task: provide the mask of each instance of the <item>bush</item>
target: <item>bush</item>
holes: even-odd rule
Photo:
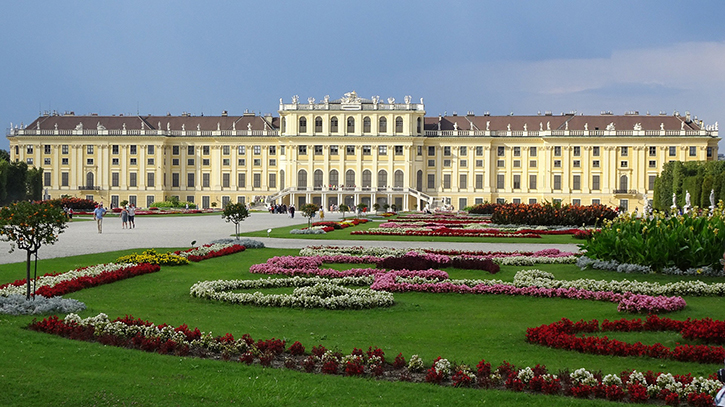
[[[265,247],[264,243],[260,241],[248,238],[232,239],[234,238],[225,238],[221,239],[217,239],[209,243],[212,244],[236,244],[241,245],[248,249],[266,248]]]
[[[72,197],[61,197],[63,198],[47,200],[47,202],[54,206],[62,208],[67,207],[76,210],[93,210],[97,206],[97,202],[88,199]]]
[[[463,209],[468,212],[470,214],[493,214],[494,211],[498,204],[488,203],[481,204],[477,204],[472,207],[467,207]]]
[[[69,313],[76,313],[86,309],[85,303],[72,299],[68,299],[57,296],[47,298],[41,295],[37,295],[33,298],[27,301],[24,295],[9,295],[8,297],[0,296],[0,314],[19,315],[49,314],[54,313],[66,314]]]
[[[491,218],[492,222],[498,224],[541,225],[545,226],[558,225],[586,225],[591,226],[601,224],[606,220],[611,220],[617,218],[617,212],[613,209],[603,205],[592,205],[588,206],[572,205],[566,205],[562,206],[550,203],[540,204],[507,204],[497,205]]]

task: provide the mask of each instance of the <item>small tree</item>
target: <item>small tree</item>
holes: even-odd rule
[[[397,206],[396,204],[392,204],[390,207],[393,212],[397,212]]]
[[[317,205],[313,204],[309,203],[311,204],[306,204],[301,207],[300,211],[303,215],[304,216],[308,218],[308,228],[311,227],[311,220],[312,218],[318,210],[319,209]]]
[[[225,207],[222,216],[226,222],[231,222],[235,224],[235,233],[236,239],[239,239],[239,225],[245,218],[249,217],[249,213],[246,207],[243,203],[228,203]]]
[[[345,204],[340,204],[338,208],[342,215],[343,220],[345,217],[345,212],[349,211],[351,209]]]
[[[57,240],[59,235],[66,228],[67,217],[62,209],[46,202],[34,203],[25,201],[21,201],[0,209],[0,240],[12,242],[11,253],[16,247],[27,252],[26,263],[26,278],[27,284],[26,299],[30,299],[31,293],[31,282],[30,273],[31,255],[35,253],[37,262],[37,252],[43,244],[54,244]]]
[[[383,207],[383,210],[387,212],[387,211],[390,207],[390,205],[386,203],[384,203],[382,207]]]
[[[361,213],[368,207],[368,205],[364,203],[360,203],[356,206],[359,215]]]
[[[373,208],[375,211],[376,213],[376,215],[379,210],[381,206],[380,204],[376,202],[376,203],[373,204]]]

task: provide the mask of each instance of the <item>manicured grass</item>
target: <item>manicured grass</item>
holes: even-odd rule
[[[273,228],[268,237],[318,240],[341,240],[380,241],[409,241],[438,242],[442,241],[454,243],[458,242],[503,243],[530,243],[553,244],[578,244],[583,242],[570,235],[544,235],[540,238],[527,238],[503,237],[499,238],[485,237],[434,236],[406,236],[384,235],[351,235],[352,231],[364,231],[377,228],[381,221],[370,221],[366,223],[343,229],[339,229],[323,234],[291,234],[290,230],[307,227],[307,223],[283,227]],[[267,229],[242,233],[238,236],[249,237],[267,237]]]
[[[615,303],[538,298],[450,294],[396,293],[394,307],[355,311],[272,308],[233,305],[189,297],[189,286],[200,280],[229,279],[256,279],[264,276],[248,274],[249,266],[273,256],[298,254],[298,250],[252,249],[236,254],[178,267],[163,267],[162,271],[67,295],[84,302],[89,308],[80,314],[85,317],[104,312],[112,318],[129,314],[157,323],[184,324],[220,335],[228,332],[238,337],[247,332],[255,339],[283,338],[291,342],[298,340],[309,350],[319,344],[348,353],[355,347],[379,346],[390,360],[401,351],[406,359],[418,353],[428,365],[437,355],[473,366],[484,358],[496,367],[505,360],[520,367],[544,364],[551,370],[585,368],[614,374],[630,368],[707,376],[721,366],[652,359],[586,355],[541,347],[525,343],[526,328],[552,323],[564,317],[574,320],[617,319],[631,315],[617,313]],[[221,361],[173,357],[68,340],[23,329],[34,317],[0,315],[0,384],[0,405],[200,405],[213,404],[266,405],[481,405],[589,406],[613,404],[606,402],[498,391],[448,388],[420,383],[391,382],[308,374]],[[452,278],[494,278],[510,281],[518,269],[537,268],[554,273],[558,278],[635,279],[646,281],[677,281],[684,277],[624,275],[612,272],[582,271],[572,265],[541,265],[536,267],[504,266],[497,275],[467,270],[449,270]],[[40,261],[39,271],[64,271],[81,266],[107,262],[133,250]],[[677,319],[710,317],[721,318],[722,298],[687,298],[688,308],[666,316]],[[632,341],[673,343],[685,341],[670,333],[626,333],[615,337]],[[0,266],[0,282],[12,281],[24,275],[24,263]]]

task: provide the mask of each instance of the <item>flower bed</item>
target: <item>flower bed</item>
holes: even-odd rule
[[[208,259],[232,254],[246,250],[246,246],[235,244],[215,243],[217,244],[209,244],[198,247],[191,248],[183,251],[177,251],[173,254],[186,258],[188,261],[197,262]]]
[[[304,346],[297,341],[287,348],[287,341],[274,338],[256,341],[246,334],[237,339],[231,334],[217,336],[190,328],[185,324],[175,328],[166,324],[158,325],[128,316],[111,321],[103,314],[84,319],[70,313],[63,321],[54,316],[30,323],[29,329],[77,340],[94,341],[107,345],[181,356],[203,357],[298,370],[308,372],[422,382],[459,387],[499,389],[584,398],[594,397],[613,401],[642,403],[655,399],[673,406],[685,401],[691,405],[702,406],[712,405],[714,396],[723,383],[710,378],[628,370],[619,375],[594,373],[581,368],[572,372],[564,370],[554,374],[548,372],[545,366],[519,368],[504,361],[496,370],[483,358],[474,369],[465,364],[453,363],[441,357],[436,358],[427,370],[425,362],[417,355],[412,355],[408,363],[400,352],[392,363],[385,358],[385,353],[378,347],[369,347],[367,351],[356,348],[348,355],[326,349],[323,345],[314,346],[308,356]]]
[[[140,254],[134,253],[119,257],[116,261],[120,263],[137,263],[139,264],[144,263],[162,265],[172,266],[188,264],[188,260],[184,257],[169,253],[159,253],[154,249],[147,249]]]
[[[640,320],[632,320],[604,321],[600,328],[598,320],[573,322],[565,318],[558,322],[534,328],[527,329],[526,340],[532,343],[554,348],[571,350],[583,353],[618,356],[643,356],[666,359],[671,359],[689,362],[719,364],[725,359],[725,349],[721,346],[695,345],[678,345],[671,349],[659,343],[652,345],[645,345],[640,342],[632,344],[609,338],[605,336],[601,337],[589,336],[576,336],[580,333],[597,333],[609,331],[619,332],[640,331],[671,331],[680,332],[684,338],[709,340],[713,338],[715,343],[723,343],[723,336],[718,337],[716,333],[723,334],[723,322],[709,319],[678,321],[651,316],[644,323]],[[712,328],[715,335],[706,332]]]
[[[36,294],[51,297],[57,295],[61,295],[88,287],[104,284],[142,274],[159,271],[160,267],[156,265],[142,265],[130,263],[109,263],[80,268],[59,274],[38,277],[35,283],[37,288]],[[24,294],[26,280],[19,280],[0,289],[0,296],[7,296],[13,294]]]

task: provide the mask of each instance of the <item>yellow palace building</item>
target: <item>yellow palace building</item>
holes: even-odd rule
[[[44,169],[44,190],[47,197],[73,196],[86,197],[116,206],[124,199],[143,208],[172,196],[206,207],[234,202],[272,202],[298,205],[313,203],[320,205],[395,204],[400,211],[444,206],[458,209],[482,202],[556,202],[587,205],[597,203],[633,210],[644,207],[644,199],[653,197],[654,181],[666,162],[717,160],[719,139],[717,124],[708,126],[689,114],[603,114],[595,115],[546,113],[528,116],[453,115],[426,117],[423,99],[362,98],[353,91],[336,100],[310,98],[304,103],[296,95],[288,103],[280,99],[278,116],[253,114],[209,116],[157,116],[45,114],[26,126],[10,127],[10,157]]]

